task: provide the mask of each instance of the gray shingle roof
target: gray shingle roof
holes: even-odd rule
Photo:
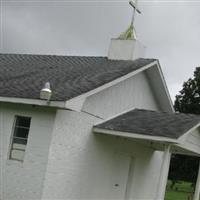
[[[62,101],[67,100],[94,89],[118,78],[142,67],[154,61],[153,59],[140,59],[133,61],[121,61],[109,60],[105,57],[87,57],[65,56],[37,55],[2,54],[0,54],[0,96],[5,97],[15,97],[24,98],[39,99],[39,93],[45,82],[49,81],[53,92],[52,100]]]
[[[95,126],[95,128],[99,128],[109,130],[139,134],[153,136],[158,136],[176,139],[183,135],[185,133],[200,122],[200,116],[196,115],[176,113],[169,113],[152,111],[146,110],[136,109],[121,115],[117,117]]]

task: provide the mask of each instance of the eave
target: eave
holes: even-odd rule
[[[133,139],[138,139],[151,141],[164,142],[177,144],[179,142],[177,141],[179,140],[170,138],[158,136],[144,135],[136,133],[123,132],[119,131],[110,130],[99,128],[94,127],[93,130],[94,133],[100,133],[110,135],[122,137]]]
[[[61,108],[65,109],[65,101],[51,101],[48,105],[47,101],[38,99],[32,99],[24,98],[8,97],[0,97],[0,102],[9,103],[25,104],[30,105],[35,105],[49,107]]]
[[[195,146],[188,143],[187,138],[194,130],[200,127],[200,123],[199,123],[191,129],[178,138],[172,138],[160,136],[142,135],[143,134],[124,132],[114,130],[110,130],[94,127],[93,128],[93,132],[94,134],[115,136],[116,137],[126,138],[142,144],[142,145],[146,146],[155,150],[163,151],[165,147],[165,145],[171,145],[171,153],[187,155],[200,157],[200,148],[195,147]]]

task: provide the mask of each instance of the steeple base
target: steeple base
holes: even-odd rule
[[[111,41],[108,54],[108,59],[115,60],[134,60],[138,58],[144,58],[145,54],[145,48],[139,41],[134,39],[128,40],[115,39],[111,39]]]

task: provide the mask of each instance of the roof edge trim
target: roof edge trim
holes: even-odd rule
[[[61,108],[65,109],[65,102],[63,101],[50,101],[50,105],[49,103],[48,105],[46,100],[32,99],[24,98],[8,97],[0,97],[0,102],[13,103],[27,104],[32,105],[44,106],[48,107],[52,107]]]
[[[171,97],[169,91],[165,78],[162,70],[161,67],[159,60],[157,60],[157,64],[160,76],[165,90],[167,97],[169,101],[170,106],[173,112],[175,112],[175,111]]]
[[[136,133],[123,132],[119,131],[110,130],[99,128],[93,127],[93,132],[95,133],[99,133],[106,134],[110,135],[123,137],[135,139],[147,140],[161,142],[165,142],[178,144],[178,140],[176,139],[174,139],[166,137],[156,136],[144,135]]]

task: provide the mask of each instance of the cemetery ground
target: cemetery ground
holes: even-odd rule
[[[191,183],[187,182],[179,181],[174,185],[173,189],[171,188],[170,187],[172,182],[169,179],[168,181],[166,190],[165,199],[166,200],[188,200],[193,198],[191,196],[194,190],[194,189],[195,188],[191,187]]]

